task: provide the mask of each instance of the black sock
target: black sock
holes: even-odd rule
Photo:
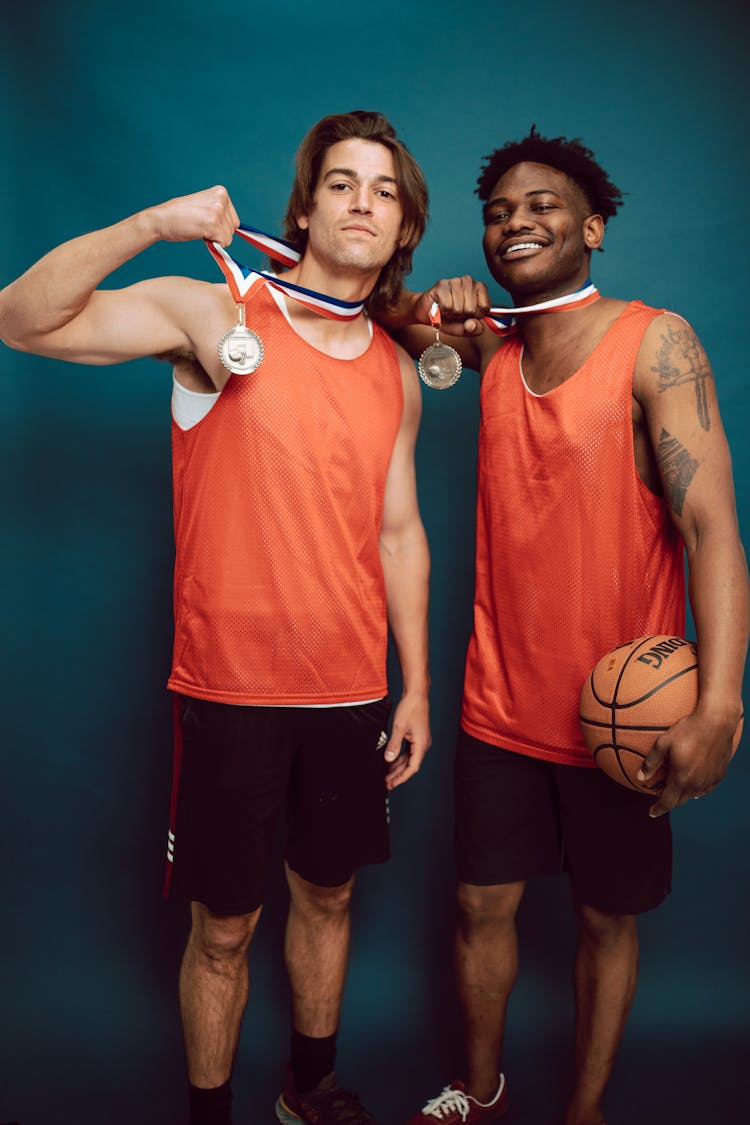
[[[232,1111],[231,1106],[232,1100],[231,1079],[221,1086],[214,1088],[201,1088],[189,1085],[189,1096],[190,1112],[189,1125],[232,1125]]]
[[[335,1062],[337,1032],[330,1036],[318,1038],[305,1036],[293,1029],[291,1036],[291,1067],[295,1087],[298,1093],[305,1093],[315,1088],[323,1078],[334,1070]]]

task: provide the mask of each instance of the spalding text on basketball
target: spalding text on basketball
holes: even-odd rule
[[[636,658],[637,660],[654,668],[658,669],[664,661],[676,650],[686,645],[690,645],[694,652],[696,651],[695,645],[684,639],[679,637],[675,637],[659,643]]]

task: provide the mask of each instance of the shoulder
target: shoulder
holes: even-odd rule
[[[234,304],[232,296],[226,283],[217,283],[201,281],[191,278],[174,279],[182,282],[181,290],[187,298],[219,307]]]
[[[404,397],[403,420],[408,422],[410,420],[416,425],[421,415],[422,398],[421,393],[421,388],[414,361],[400,344],[393,343],[400,374]]]
[[[644,333],[637,359],[634,381],[634,390],[637,397],[646,400],[653,396],[662,396],[666,392],[693,385],[697,388],[704,387],[707,380],[712,380],[712,370],[706,353],[693,327],[681,316],[673,312],[663,311],[654,316]]]
[[[391,340],[403,382],[412,386],[419,392],[419,381],[414,360],[401,345]]]
[[[174,275],[167,275],[147,279],[136,282],[128,288],[132,290],[152,290],[156,295],[160,293],[179,296],[200,296],[204,298],[218,297],[223,293],[228,294],[228,286],[224,283],[212,283],[186,276]]]
[[[688,321],[677,313],[663,309],[649,309],[653,316],[644,334],[644,344],[648,345],[658,343],[663,338],[668,340],[674,337],[689,335],[695,337],[695,333]]]
[[[492,360],[507,344],[509,337],[499,336],[485,324],[482,334],[468,339],[476,355],[474,362],[469,359],[467,365],[483,375]]]
[[[688,321],[678,314],[664,310],[656,310],[655,314],[645,329],[638,357],[637,368],[642,372],[647,370],[663,379],[667,379],[685,369],[692,369],[696,364],[701,365],[707,361],[704,351],[696,333]]]
[[[183,314],[181,319],[185,319],[185,313],[192,316],[198,311],[203,312],[231,308],[233,304],[227,285],[223,283],[210,283],[183,276],[163,276],[134,283],[127,291],[154,306],[178,310]],[[111,291],[101,291],[106,295]]]
[[[376,321],[372,321],[374,333],[381,342],[382,346],[390,353],[398,367],[402,380],[408,383],[413,382],[418,389],[418,379],[414,360],[402,345],[392,338],[388,332],[380,325]]]

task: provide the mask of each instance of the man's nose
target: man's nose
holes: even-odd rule
[[[370,213],[372,209],[369,193],[363,184],[353,191],[350,201],[350,209],[358,213]]]
[[[503,225],[506,232],[511,233],[531,229],[534,224],[533,216],[525,208],[517,208],[511,212]]]

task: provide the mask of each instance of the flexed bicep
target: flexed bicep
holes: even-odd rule
[[[54,248],[0,293],[0,338],[17,350],[83,363],[102,364],[189,347],[191,327],[213,287],[183,278],[158,278],[120,289],[100,288],[101,284],[121,266],[157,242],[208,238],[227,244],[238,221],[237,213],[224,187],[215,187],[145,209],[111,226],[72,239]]]

